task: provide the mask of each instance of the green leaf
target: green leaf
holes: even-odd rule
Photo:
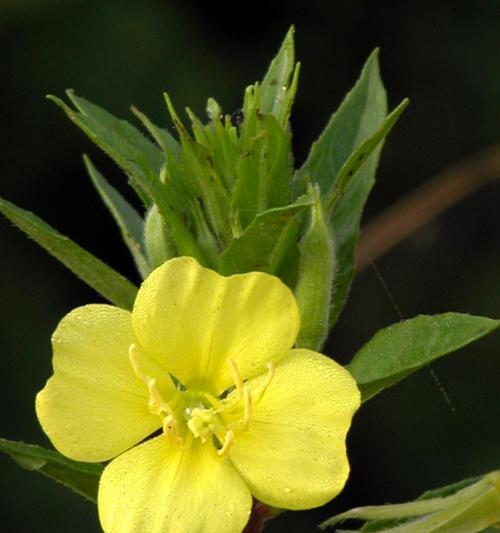
[[[274,115],[278,122],[284,126],[288,120],[291,107],[296,90],[299,70],[299,66],[295,67],[294,32],[294,26],[291,26],[276,57],[273,59],[261,84],[261,93],[260,108],[261,112]],[[289,83],[293,72],[294,75],[289,89]]]
[[[330,220],[334,238],[337,267],[334,283],[332,287],[332,292],[330,318],[330,330],[337,320],[345,304],[355,271],[355,252],[360,233],[359,229],[362,213],[369,193],[374,183],[374,173],[380,149],[379,147],[369,158],[367,162],[357,173],[355,178],[349,185],[340,199],[335,205]]]
[[[301,221],[296,217],[310,205],[310,201],[305,200],[285,207],[272,209],[258,214],[239,238],[235,238],[220,257],[219,271],[224,275],[254,271],[261,271],[275,274],[281,267],[289,249],[295,242]]]
[[[333,114],[324,130],[317,141],[313,143],[310,153],[305,163],[297,173],[297,181],[311,181],[318,183],[323,194],[330,190],[338,174],[353,152],[371,135],[379,128],[387,113],[387,98],[380,76],[378,60],[378,49],[374,49],[363,68],[359,79],[353,88],[347,95],[337,111]],[[374,175],[378,158],[374,158],[371,169]]]
[[[125,309],[131,309],[138,289],[123,276],[82,248],[67,237],[61,234],[34,214],[18,207],[4,199],[0,198],[0,211],[12,222],[62,263],[81,279],[112,303]]]
[[[335,182],[325,196],[325,202],[330,211],[334,204],[342,195],[351,182],[356,179],[357,173],[360,169],[368,160],[370,156],[383,141],[398,120],[402,113],[407,107],[409,103],[409,99],[404,99],[386,118],[378,129],[356,149],[343,166],[336,177]]]
[[[210,161],[214,168],[217,176],[219,177],[227,190],[232,189],[235,177],[235,167],[239,156],[238,151],[238,138],[234,134],[235,128],[231,123],[230,117],[223,118],[219,104],[213,98],[209,98],[207,104],[207,113],[210,118],[210,123],[205,125],[196,117],[192,111],[188,108],[186,110],[191,120],[193,132],[197,142],[208,150]]]
[[[165,93],[165,100],[175,126],[180,136],[182,155],[182,179],[189,184],[193,196],[202,199],[204,215],[210,226],[209,230],[215,234],[219,243],[223,246],[230,240],[229,195],[223,184],[219,175],[215,170],[211,153],[204,145],[208,144],[207,132],[199,120],[188,110],[196,134],[197,142],[191,138],[177,115],[169,96]],[[212,249],[211,256],[218,255],[219,249]],[[201,138],[205,139],[204,143],[200,145]]]
[[[454,494],[465,488],[477,483],[484,477],[482,476],[474,476],[476,477],[469,478],[435,489],[428,490],[418,497],[416,501],[417,501],[441,498],[445,498]],[[370,520],[362,527],[361,531],[371,533],[380,531],[390,527],[395,527],[395,526],[408,521],[408,518],[400,519],[402,518],[396,519],[391,519]]]
[[[290,186],[292,170],[291,165],[291,134],[280,126],[274,116],[262,114],[258,111],[258,97],[255,101],[255,107],[248,103],[248,110],[244,109],[245,117],[241,130],[241,153],[236,170],[236,181],[231,200],[233,210],[242,228],[246,228],[257,214],[272,208],[287,206],[290,202]]]
[[[6,453],[20,466],[24,469],[37,472],[56,481],[96,504],[99,480],[103,469],[102,464],[93,464],[74,461],[53,450],[48,450],[36,445],[32,445],[0,438],[0,451]]]
[[[213,165],[213,161],[210,152],[201,145],[190,139],[182,138],[183,168],[185,178],[192,183],[196,183],[198,193],[202,200],[204,210],[207,219],[214,234],[217,235],[219,242],[223,245],[229,241],[231,237],[229,215],[229,206],[230,202],[229,195]]]
[[[109,184],[102,174],[98,171],[87,156],[84,156],[84,161],[89,175],[101,198],[109,210],[120,230],[123,239],[134,259],[137,268],[143,279],[151,272],[145,252],[143,242],[143,221],[141,217],[137,212],[113,186]]]
[[[205,260],[194,239],[178,214],[170,206],[166,188],[159,178],[165,158],[161,151],[137,130],[127,122],[117,119],[102,109],[69,91],[68,95],[79,111],[72,109],[58,98],[52,96],[48,97],[62,108],[73,122],[78,126],[120,166],[130,177],[136,189],[141,193],[141,197],[146,200],[147,207],[151,206],[153,202],[157,205],[160,212],[172,229],[172,236],[180,255],[187,255],[195,257],[200,263],[205,264]]]
[[[420,533],[424,531],[430,533],[443,533],[464,532],[471,533],[483,531],[489,526],[497,527],[500,522],[500,471],[493,471],[475,481],[469,480],[433,491],[438,496],[431,498],[421,497],[414,501],[400,504],[390,504],[355,508],[331,518],[320,525],[321,530],[331,527],[342,521],[350,519],[360,519],[368,522],[358,531],[369,532]]]
[[[180,151],[180,146],[177,140],[172,136],[168,130],[156,126],[147,116],[134,106],[132,106],[131,110],[141,122],[162,149],[165,154],[170,154],[177,156]]]
[[[325,203],[330,213],[330,222],[333,230],[336,254],[337,270],[332,290],[330,320],[330,329],[334,325],[345,304],[355,269],[355,250],[359,235],[359,227],[363,209],[374,182],[382,141],[406,105],[406,100],[385,120],[387,109],[387,96],[380,76],[378,60],[378,50],[375,50],[368,59],[356,84],[346,97],[336,113],[332,117],[320,137],[313,145],[307,160],[295,175],[295,184],[296,194],[303,192],[309,182],[318,183],[322,192],[326,197]]]
[[[412,319],[403,321],[381,330],[356,353],[348,368],[360,387],[364,401],[438,358],[457,350],[499,328],[500,320],[455,313],[446,313],[441,315],[429,316],[422,315]]]
[[[119,119],[90,101],[76,95],[73,90],[68,90],[67,94],[71,101],[80,112],[80,118],[83,124],[97,125],[106,130],[107,134],[104,138],[91,139],[106,150],[104,144],[119,157],[115,161],[120,165],[120,160],[129,163],[134,163],[134,158],[142,161],[143,166],[157,175],[165,161],[164,157],[159,149],[135,127],[125,120]],[[114,159],[113,153],[108,154]]]
[[[141,182],[150,180],[157,176],[164,161],[161,151],[139,131],[126,121],[118,119],[103,109],[83,98],[77,96],[72,90],[67,90],[66,94],[77,109],[72,108],[59,98],[49,94],[48,98],[58,105],[75,124],[95,143],[114,160],[131,179],[131,183],[138,194],[148,208],[151,204],[151,198],[146,189]]]
[[[481,480],[484,476],[475,476],[473,477],[464,479],[454,483],[435,489],[431,489],[425,492],[420,496],[419,496],[418,500],[425,500],[435,498],[442,498],[453,494],[467,487],[476,483]]]

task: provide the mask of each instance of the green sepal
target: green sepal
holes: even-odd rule
[[[34,214],[24,210],[5,200],[0,197],[0,211],[12,222],[62,263],[83,281],[116,306],[130,310],[133,305],[138,288],[120,274],[67,237],[61,234]]]
[[[498,528],[500,524],[500,471],[494,471],[476,480],[468,480],[432,491],[433,497],[429,497],[429,493],[425,493],[415,501],[399,504],[390,504],[355,508],[335,516],[322,523],[319,527],[323,529],[335,526],[340,522],[351,519],[367,521],[365,525],[359,530],[341,530],[352,532],[373,532],[388,533],[392,532],[405,533],[450,533],[463,532],[472,533],[484,531],[489,527]]]
[[[310,218],[308,226],[299,244],[300,259],[297,284],[294,291],[300,311],[301,321],[301,328],[296,343],[297,348],[307,348],[317,351],[321,349],[329,333],[329,324],[330,302],[336,267],[334,242],[333,237],[321,199],[319,188],[310,187],[310,194],[314,202],[310,209]]]
[[[113,217],[119,228],[123,239],[131,254],[138,270],[143,279],[150,273],[151,269],[147,259],[146,253],[143,242],[143,221],[141,217],[137,212],[127,201],[104,177],[94,166],[88,156],[84,155],[84,162],[88,173],[93,183],[101,198]]]
[[[348,366],[361,391],[364,402],[382,390],[392,385],[440,357],[457,350],[500,328],[500,321],[489,318],[455,313],[447,313],[433,316],[420,315],[412,319],[400,322],[381,330],[358,351]]]
[[[255,271],[260,271],[275,274],[281,269],[291,247],[295,244],[300,225],[300,214],[304,212],[311,203],[309,199],[304,200],[288,206],[268,210],[258,214],[251,223],[238,238],[234,238],[229,246],[221,255],[219,265],[219,272],[225,275]]]
[[[299,70],[299,64],[295,65],[294,26],[291,26],[284,40],[278,53],[271,63],[265,76],[260,85],[261,89],[260,94],[260,112],[274,115],[280,125],[284,127],[287,125],[297,86]]]
[[[170,231],[163,218],[159,212],[157,206],[153,205],[146,215],[144,223],[144,242],[149,263],[152,271],[169,259],[177,256],[174,243],[173,243]]]
[[[37,472],[52,479],[92,502],[96,504],[99,480],[104,467],[98,463],[94,464],[74,461],[53,450],[48,450],[36,445],[32,445],[0,438],[0,450],[10,456],[18,465],[27,470]]]

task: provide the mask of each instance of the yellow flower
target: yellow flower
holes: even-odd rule
[[[58,451],[72,459],[91,462],[112,460],[105,469],[99,485],[98,505],[101,524],[106,533],[158,533],[239,532],[244,528],[250,514],[252,497],[277,508],[302,509],[320,506],[336,496],[344,486],[349,470],[344,439],[361,398],[353,379],[344,368],[319,353],[304,349],[292,349],[301,324],[294,294],[277,278],[260,272],[224,277],[199,265],[193,258],[182,257],[167,262],[155,270],[141,286],[132,313],[109,305],[89,305],[75,309],[62,319],[53,336],[54,373],[36,399],[36,410],[43,428]],[[160,434],[142,442],[160,428]]]

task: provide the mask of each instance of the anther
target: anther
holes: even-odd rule
[[[147,383],[149,392],[149,399],[148,406],[151,412],[158,415],[162,413],[172,415],[171,409],[168,405],[163,399],[156,385],[156,378],[149,378]]]
[[[225,435],[224,442],[222,446],[218,451],[217,449],[217,454],[222,457],[223,456],[227,454],[234,440],[234,431],[232,430],[228,430]]]
[[[133,342],[129,347],[129,360],[135,374],[142,382],[147,383],[151,378],[143,373],[140,368],[138,357],[138,348]]]
[[[263,384],[260,389],[257,393],[254,400],[255,403],[258,403],[263,397],[274,377],[275,373],[275,368],[272,362],[269,362],[267,365],[268,372],[267,373],[266,378]]]
[[[244,411],[244,415],[242,424],[245,429],[247,428],[250,421],[252,408],[252,398],[251,393],[249,387],[245,384],[243,388]]]
[[[233,359],[229,359],[230,370],[232,379],[235,385],[238,396],[238,397],[241,401],[242,398],[243,386],[243,382],[240,375],[235,362]]]
[[[148,407],[149,411],[153,414],[162,417],[162,427],[164,434],[171,438],[175,437],[180,442],[182,442],[177,425],[177,421],[170,405],[163,398],[158,388],[156,379],[146,374],[141,370],[138,358],[138,347],[134,344],[129,345],[129,359],[134,372],[139,379],[147,386],[149,394]]]
[[[163,419],[162,426],[163,432],[165,436],[172,440],[172,439],[176,439],[179,443],[183,443],[183,440],[179,433],[177,425],[177,421],[173,415],[168,415]]]

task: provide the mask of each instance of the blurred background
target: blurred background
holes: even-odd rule
[[[366,222],[449,165],[499,142],[499,66],[500,5],[497,0],[421,2],[374,2],[369,0],[233,3],[232,10],[216,2],[112,0],[1,0],[0,5],[0,195],[37,214],[133,280],[139,279],[108,213],[98,199],[84,170],[80,154],[87,152],[105,175],[126,192],[124,177],[44,95],[50,92],[60,96],[67,87],[130,121],[129,104],[135,104],[161,126],[169,124],[161,93],[167,89],[179,110],[188,105],[201,116],[208,96],[214,96],[228,113],[239,107],[244,87],[261,78],[291,23],[296,25],[297,57],[304,63],[292,122],[297,167],[302,163],[310,146],[357,77],[365,58],[376,45],[381,47],[382,72],[392,108],[406,95],[412,103],[386,143],[375,189],[366,208]],[[301,513],[287,513],[272,523],[268,531],[310,532],[319,521],[350,506],[411,500],[423,491],[500,467],[499,381],[500,375],[500,335],[494,335],[432,366],[452,405],[448,403],[429,370],[424,370],[367,403],[358,414],[348,440],[353,473],[345,492],[326,508]],[[500,184],[492,180],[379,259],[376,265],[404,317],[451,310],[500,317]],[[50,334],[63,315],[76,306],[102,300],[95,293],[4,219],[0,220],[0,352],[2,359],[0,398],[2,437],[49,445],[35,418],[33,400],[51,373]],[[87,533],[100,531],[94,507],[51,481],[18,468],[9,458],[0,456],[0,525],[3,531]],[[368,267],[355,279],[350,300],[328,343],[328,353],[344,364],[379,329],[400,319],[373,268]]]

